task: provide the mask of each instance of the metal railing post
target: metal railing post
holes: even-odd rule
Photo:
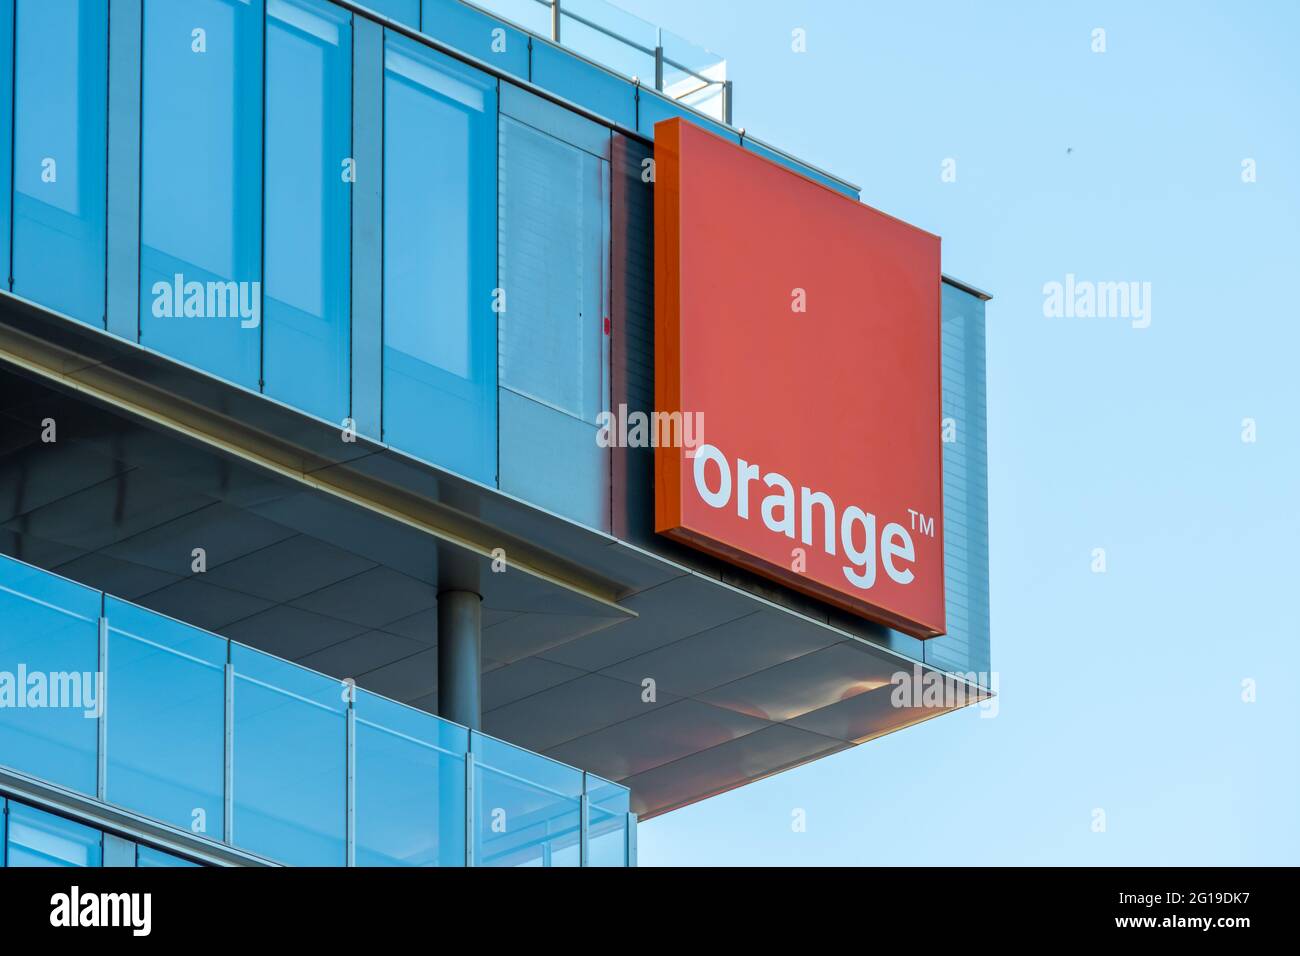
[[[655,90],[662,93],[664,86],[664,50],[661,43],[655,47]]]
[[[589,846],[589,795],[584,792],[580,798],[580,830],[579,853],[579,867],[586,867],[590,865]]]
[[[345,867],[356,867],[356,728],[355,689],[354,685],[345,685],[348,693],[348,705],[346,713],[345,806]]]
[[[97,723],[96,786],[96,795],[101,800],[106,800],[108,759],[107,750],[107,669],[108,647],[108,618],[101,613],[98,622],[98,666],[95,678],[97,685],[99,715]]]
[[[723,88],[722,93],[723,101],[722,105],[723,111],[723,122],[729,126],[732,125],[733,97],[733,86],[732,81],[728,79],[723,82]]]
[[[465,867],[474,867],[475,835],[474,805],[475,801],[474,786],[474,756],[472,751],[465,753]]]
[[[561,42],[561,7],[560,0],[551,0],[551,39],[557,44]]]
[[[233,706],[234,700],[234,673],[233,664],[228,658],[225,668],[224,744],[223,749],[224,760],[223,787],[223,842],[233,845],[233,783],[234,761],[233,748],[234,722]]]

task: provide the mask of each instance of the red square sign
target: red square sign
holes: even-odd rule
[[[835,192],[677,118],[655,125],[655,392],[658,413],[684,416],[686,441],[658,441],[654,455],[657,531],[851,611],[924,639],[945,632],[940,405],[940,238]]]

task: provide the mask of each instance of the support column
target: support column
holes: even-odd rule
[[[438,642],[438,710],[440,716],[474,730],[481,730],[481,595],[470,590],[444,590],[439,592],[437,608]]]

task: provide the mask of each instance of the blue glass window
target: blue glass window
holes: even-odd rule
[[[103,327],[106,259],[107,61],[108,0],[17,0],[15,22],[12,291],[86,323]]]
[[[583,772],[478,733],[473,734],[475,814],[475,863],[482,866],[578,866]]]
[[[11,867],[100,867],[102,859],[102,834],[97,830],[16,802],[11,801],[9,805],[8,830],[6,845],[7,865]]]
[[[0,555],[0,701],[0,762],[10,767],[84,793],[96,792],[98,720],[102,687],[98,674],[100,593]]]
[[[496,83],[491,78],[401,37],[388,36],[385,53],[384,313],[383,398],[384,440],[405,451],[487,484],[496,483],[496,316],[493,305],[496,271]]]
[[[257,388],[260,378],[261,326],[261,254],[262,0],[145,0],[142,56],[141,343],[249,388]]]
[[[268,394],[316,415],[336,422],[347,416],[349,401],[350,230],[351,216],[351,14],[323,0],[267,0],[266,62],[264,388]],[[379,169],[361,171],[363,175],[378,176]]]
[[[7,277],[12,266],[10,243],[12,204],[12,171],[13,99],[13,0],[0,0],[0,269],[7,270],[2,274]],[[6,277],[5,288],[10,288]]]
[[[233,843],[289,865],[339,866],[345,863],[346,769],[346,689],[340,682],[232,642],[231,659],[234,668],[233,813]]]
[[[637,115],[637,89],[630,81],[592,64],[586,60],[550,43],[539,41],[533,43],[532,82],[625,128],[631,129],[635,126]]]
[[[605,780],[592,774],[586,774],[586,782],[588,801],[588,866],[622,867],[627,865],[627,833],[630,793],[627,788]]]
[[[225,640],[111,597],[105,598],[105,612],[109,623],[107,684],[111,698],[107,723],[107,799],[111,802],[181,828],[219,840],[223,838]]]
[[[529,38],[523,33],[487,15],[460,0],[422,0],[422,32],[488,63],[493,67],[525,79],[529,76]],[[538,13],[537,21],[544,30],[549,22],[549,12],[534,0],[516,0],[515,9],[502,9],[503,4],[498,0],[491,6],[513,21],[527,27],[531,24],[518,15]]]
[[[136,866],[153,868],[164,867],[197,867],[201,865],[190,860],[141,844],[137,845]]]
[[[361,866],[463,866],[465,859],[465,758],[469,732],[459,726],[363,691],[356,691],[356,865]]]

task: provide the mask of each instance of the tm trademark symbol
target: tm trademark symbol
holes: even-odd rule
[[[907,509],[911,518],[911,529],[921,534],[930,537],[935,537],[934,519],[932,516],[927,516],[920,512],[912,509]]]

